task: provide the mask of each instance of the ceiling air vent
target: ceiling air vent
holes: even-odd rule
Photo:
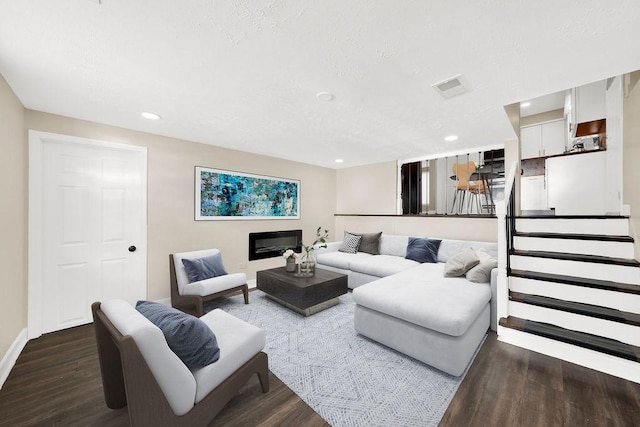
[[[469,91],[469,87],[466,81],[463,76],[459,74],[443,81],[432,85],[433,88],[442,96],[446,99],[451,98],[455,96],[460,95]]]

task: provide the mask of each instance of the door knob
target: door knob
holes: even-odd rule
[[[137,246],[132,246],[134,245],[130,246],[129,245],[128,251],[131,252],[135,252],[137,248],[135,247]]]

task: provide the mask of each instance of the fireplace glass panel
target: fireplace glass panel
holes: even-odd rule
[[[297,252],[301,252],[302,230],[289,230],[285,231],[277,231],[253,233],[249,233],[249,260],[256,260],[280,256],[284,250],[291,248]]]

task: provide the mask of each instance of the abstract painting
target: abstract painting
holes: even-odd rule
[[[253,219],[300,219],[300,181],[273,177],[200,167],[195,166],[195,220],[230,220]]]

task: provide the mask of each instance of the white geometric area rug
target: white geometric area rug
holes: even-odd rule
[[[304,317],[268,299],[263,292],[257,290],[250,293],[250,305],[244,305],[241,295],[212,301],[206,304],[206,311],[220,308],[266,331],[266,352],[269,356],[269,369],[333,427],[382,426],[437,426],[464,376],[456,377],[449,375],[357,334],[353,327],[354,307],[352,295],[348,293],[340,297],[340,304],[308,317]]]

